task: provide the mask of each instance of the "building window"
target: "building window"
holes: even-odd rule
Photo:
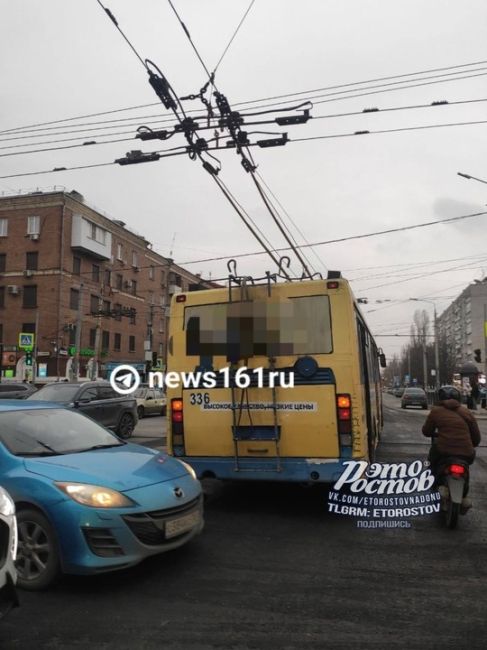
[[[3,343],[3,324],[0,324],[0,343]]]
[[[149,268],[149,278],[150,280],[154,280],[155,274],[155,270],[153,265],[152,264]]]
[[[97,265],[93,264],[92,267],[92,279],[93,281],[98,283],[100,280],[100,267]]]
[[[122,317],[121,316],[122,305],[119,303],[115,303],[114,306],[114,313],[115,311],[114,319],[118,321],[121,321]]]
[[[69,333],[69,345],[74,346],[76,343],[76,325],[74,325],[70,328]]]
[[[29,216],[27,220],[27,235],[38,235],[40,232],[40,217],[38,216]]]
[[[123,248],[121,243],[118,243],[117,246],[117,255],[116,253],[117,260],[123,261],[122,260],[122,258]]]
[[[105,285],[110,286],[111,284],[111,271],[108,269],[107,268],[104,272],[104,281]]]
[[[129,352],[135,352],[135,336],[131,335],[129,337]]]
[[[137,294],[137,282],[134,280],[132,280],[131,285],[131,291],[132,295],[136,296]]]
[[[23,287],[23,308],[33,308],[37,307],[37,285],[27,285]]]
[[[73,260],[73,274],[80,275],[81,271],[81,258],[74,255]]]
[[[136,311],[135,309],[131,309],[129,320],[129,322],[131,325],[135,325],[136,323]]]
[[[93,328],[89,330],[89,347],[93,349],[95,348],[96,342],[96,328]]]
[[[90,310],[91,314],[98,314],[99,308],[99,300],[98,296],[92,294],[90,297]]]
[[[116,351],[120,351],[121,349],[121,334],[119,333],[115,333],[114,336],[114,350]]]
[[[38,270],[38,252],[27,252],[26,255],[26,270]]]
[[[36,323],[23,323],[22,326],[22,330],[20,330],[24,333],[30,333],[35,334],[36,329],[35,324]]]
[[[7,237],[8,233],[8,219],[4,218],[3,218],[1,219],[0,220],[0,237]]]
[[[123,288],[123,278],[122,274],[117,274],[116,277],[116,289],[118,290],[122,290]]]
[[[148,299],[150,304],[153,305],[154,303],[154,293],[153,291],[149,291],[148,294]]]
[[[110,301],[104,300],[103,303],[103,313],[106,315],[110,315],[111,305]]]
[[[5,272],[6,270],[6,255],[7,254],[3,253],[1,254],[0,255],[0,272]]]
[[[105,331],[102,331],[102,350],[104,351],[108,351],[109,349],[109,345],[110,333],[111,332],[103,330]]]
[[[90,232],[90,238],[94,240],[96,240],[96,224],[89,222]]]
[[[6,287],[2,286],[0,288],[0,308],[4,308],[5,306],[5,288]]]
[[[72,288],[70,290],[70,309],[77,310],[79,307],[79,294],[80,294],[79,290]]]
[[[136,251],[132,251],[132,266],[136,268],[138,267],[138,258],[137,253]]]

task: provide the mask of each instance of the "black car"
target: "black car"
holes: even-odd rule
[[[124,396],[114,391],[109,382],[101,381],[92,381],[83,383],[57,382],[45,386],[28,398],[30,400],[39,400],[56,402],[68,407],[75,408],[98,422],[104,426],[113,430],[122,438],[127,438],[131,436],[138,420],[136,400],[130,396]]]
[[[0,399],[25,399],[31,395],[31,394],[35,393],[37,389],[31,384],[24,382],[15,382],[7,381],[3,380],[0,384]]]

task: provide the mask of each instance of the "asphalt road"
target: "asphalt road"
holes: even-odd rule
[[[215,482],[207,484],[206,527],[202,535],[184,548],[150,560],[128,571],[90,578],[67,577],[45,594],[21,592],[22,606],[0,624],[0,648],[187,649],[285,649],[358,648],[390,649],[485,648],[487,632],[487,452],[487,420],[479,421],[485,437],[472,473],[471,486],[474,507],[453,532],[444,528],[438,514],[413,519],[411,529],[359,529],[353,518],[328,513],[323,492],[296,486],[252,484],[223,486]],[[386,395],[386,425],[378,460],[393,462],[424,458],[429,448],[419,432],[426,412],[400,409],[398,399]],[[162,417],[141,422],[140,434],[156,440]]]

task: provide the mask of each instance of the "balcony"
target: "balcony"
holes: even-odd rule
[[[76,213],[73,217],[72,226],[71,245],[72,249],[85,253],[95,258],[103,260],[110,260],[111,256],[112,238],[111,233],[80,215]]]

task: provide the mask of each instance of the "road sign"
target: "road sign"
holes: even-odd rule
[[[19,333],[19,338],[18,347],[24,350],[32,350],[34,346],[34,334],[32,333],[21,333],[23,332]]]

